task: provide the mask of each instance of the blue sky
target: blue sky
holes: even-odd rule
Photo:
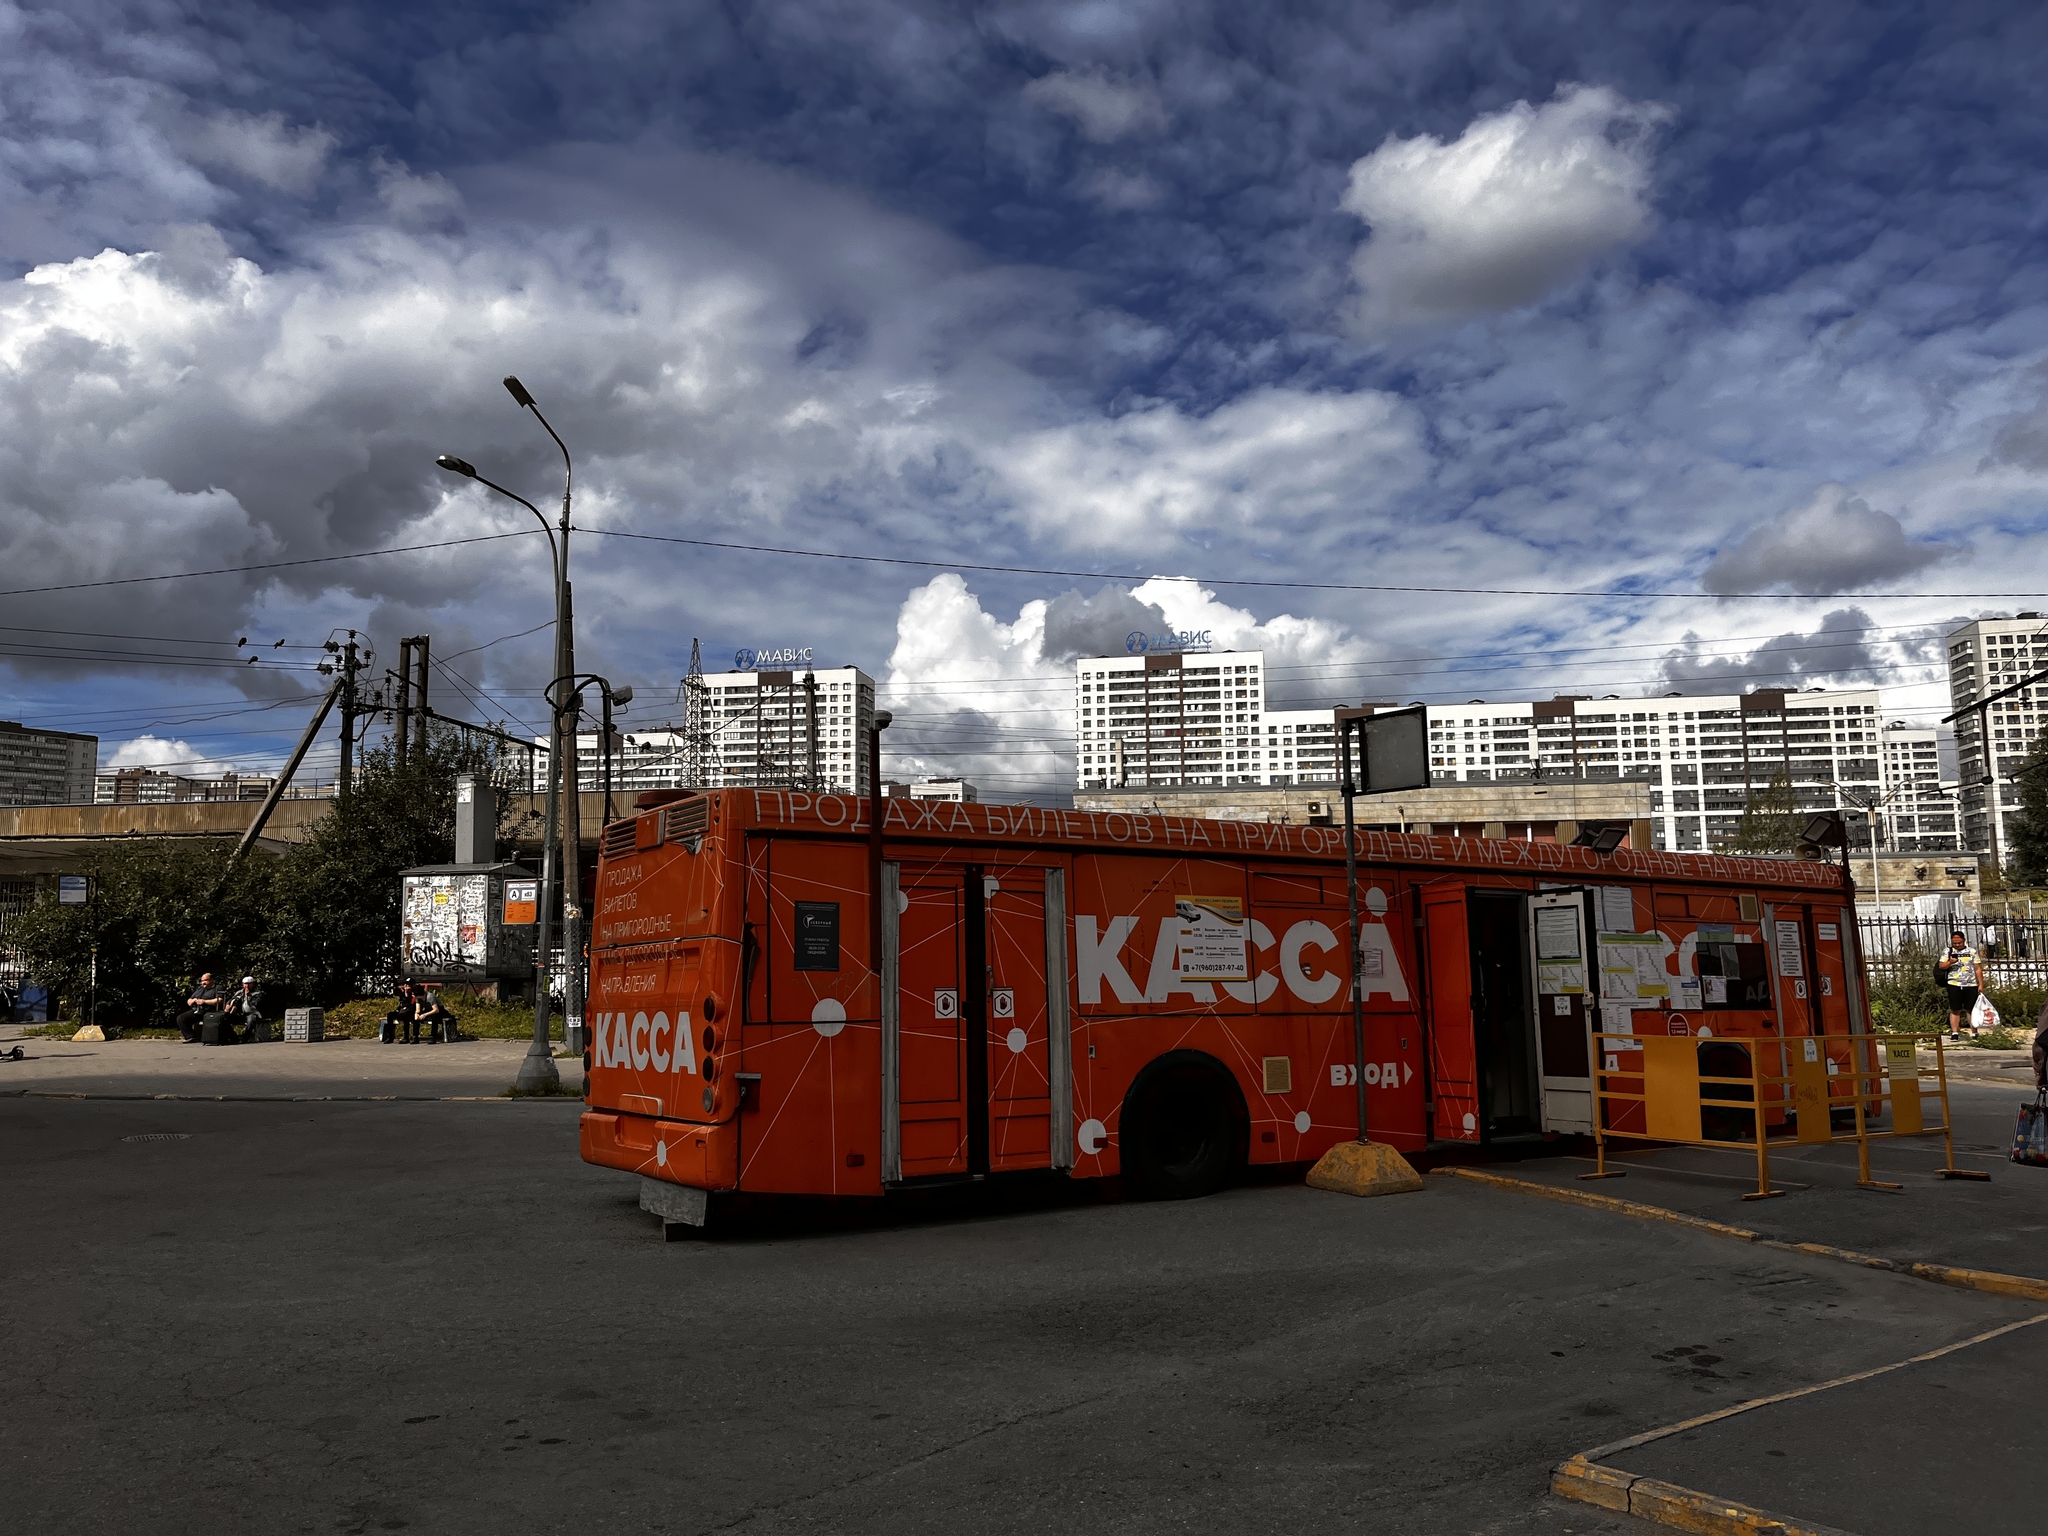
[[[305,714],[312,646],[353,625],[391,665],[399,635],[430,633],[472,715],[536,721],[550,600],[537,538],[181,581],[75,587],[162,572],[304,560],[518,529],[522,517],[431,468],[450,451],[544,503],[560,492],[552,446],[496,383],[518,372],[577,452],[579,660],[641,690],[631,724],[661,724],[695,636],[715,667],[737,647],[797,643],[880,675],[901,720],[891,773],[968,771],[1002,794],[1070,785],[1068,661],[1149,619],[1268,649],[1290,703],[1881,684],[1898,719],[1940,714],[1939,633],[1970,614],[2042,608],[2048,573],[2034,548],[2048,477],[2048,328],[2042,16],[2020,7],[930,5],[187,7],[75,3],[0,7],[0,588],[71,587],[0,600],[0,714],[100,733],[107,759],[258,766],[283,754]],[[1081,578],[844,564],[607,538],[600,529],[1105,575]],[[1357,593],[1227,580],[1503,590]]]

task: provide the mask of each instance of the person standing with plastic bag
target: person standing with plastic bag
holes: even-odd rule
[[[1976,951],[1969,946],[1961,929],[1951,932],[1949,947],[1936,962],[1936,975],[1946,989],[1949,1014],[1949,1037],[1951,1041],[1960,1041],[1964,1019],[1971,1017],[1979,999],[1981,986],[1981,962]]]

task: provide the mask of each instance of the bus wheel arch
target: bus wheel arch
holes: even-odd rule
[[[1136,1074],[1124,1098],[1119,1123],[1118,1144],[1125,1185],[1133,1194],[1146,1199],[1187,1199],[1215,1193],[1247,1164],[1250,1120],[1242,1088],[1228,1066],[1204,1051],[1181,1049],[1159,1055]]]

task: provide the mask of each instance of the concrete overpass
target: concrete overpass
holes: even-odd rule
[[[26,879],[81,871],[86,857],[95,849],[123,839],[146,837],[239,841],[253,822],[261,803],[250,801],[107,805],[62,805],[0,808],[0,879]],[[326,799],[283,800],[278,804],[256,846],[274,856],[307,839],[334,804]],[[511,793],[503,858],[538,854],[546,796]],[[581,794],[582,844],[594,860],[603,807],[602,794]],[[614,795],[614,811],[631,810],[631,796]]]

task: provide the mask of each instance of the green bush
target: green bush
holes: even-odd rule
[[[1900,1033],[1923,1033],[1947,1029],[1948,1009],[1945,988],[1933,978],[1934,955],[1912,941],[1900,945],[1895,962],[1870,980],[1870,1007],[1875,1030]]]
[[[489,1039],[531,1039],[533,1026],[533,1006],[528,1003],[500,1003],[481,1000],[452,984],[439,990],[444,1005],[457,1017],[462,1034]],[[323,1021],[323,1032],[330,1038],[376,1038],[384,1016],[394,1007],[395,997],[360,998],[326,1011]],[[562,1021],[559,1012],[550,1013],[550,1037],[556,1041],[562,1039]]]

